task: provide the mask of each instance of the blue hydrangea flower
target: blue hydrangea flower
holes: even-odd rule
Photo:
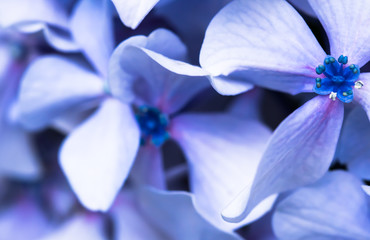
[[[205,77],[189,77],[174,73],[164,68],[150,57],[150,53],[184,61],[186,54],[186,48],[174,34],[166,30],[160,29],[147,36],[136,36],[128,39],[117,47],[109,61],[107,76],[109,87],[105,84],[104,78],[82,64],[65,57],[53,56],[46,56],[39,59],[32,64],[24,76],[19,98],[20,119],[27,127],[41,128],[49,124],[65,111],[81,111],[100,104],[96,111],[69,134],[60,150],[60,164],[78,198],[89,209],[107,211],[131,170],[133,181],[140,184],[148,184],[165,189],[165,180],[160,147],[169,137],[178,142],[184,151],[190,166],[190,184],[195,196],[197,210],[208,220],[225,229],[230,230],[257,218],[270,209],[275,197],[269,198],[257,208],[251,216],[241,223],[232,225],[224,222],[219,217],[219,212],[232,195],[237,194],[245,183],[252,180],[267,139],[270,135],[269,130],[256,120],[241,117],[231,113],[203,114],[178,114],[179,110],[196,94],[210,86]]]
[[[360,68],[370,60],[370,47],[367,43],[370,38],[370,32],[366,25],[370,18],[370,3],[366,1],[330,1],[310,0],[309,2],[327,32],[330,44],[330,56],[325,53],[302,18],[285,0],[264,1],[236,1],[229,4],[215,16],[207,30],[200,57],[201,66],[212,75],[214,88],[225,94],[235,94],[247,90],[254,84],[267,88],[295,94],[303,92],[314,92],[322,96],[317,96],[298,109],[282,122],[273,135],[262,159],[253,185],[246,187],[236,200],[224,212],[224,217],[230,221],[241,220],[258,202],[271,194],[288,190],[316,181],[327,171],[334,155],[343,119],[344,104],[354,101],[361,104],[369,114],[369,73],[360,73]]]

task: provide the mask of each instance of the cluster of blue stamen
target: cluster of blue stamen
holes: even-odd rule
[[[338,58],[338,62],[333,56],[327,56],[324,60],[323,64],[320,64],[316,69],[316,73],[324,76],[316,78],[316,82],[313,89],[314,92],[321,95],[326,95],[330,94],[330,96],[334,101],[336,97],[343,102],[348,103],[353,100],[353,87],[360,88],[363,84],[358,80],[360,73],[359,66],[352,64],[346,67],[345,66],[348,62],[348,57],[342,55]]]
[[[167,129],[169,122],[167,116],[162,113],[159,109],[152,107],[146,106],[142,106],[137,109],[136,114],[136,118],[138,123],[141,130],[141,144],[143,145],[149,142],[157,146],[161,146],[169,137],[169,132],[168,134]]]

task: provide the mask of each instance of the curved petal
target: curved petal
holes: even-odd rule
[[[224,218],[228,221],[239,221],[249,214],[250,210],[261,201],[272,194],[290,190],[315,181],[322,177],[329,167],[334,155],[343,119],[343,104],[339,101],[334,102],[328,98],[323,96],[317,96],[298,109],[285,119],[275,131],[271,138],[267,148],[258,167],[257,173],[252,185],[246,187],[228,207],[222,213]]]
[[[325,1],[317,0],[308,0],[319,19],[325,29],[329,39],[331,50],[331,56],[338,57],[341,55],[348,56],[349,63],[357,64],[361,67],[367,63],[370,59],[370,47],[368,43],[370,40],[370,30],[367,25],[370,21],[370,3],[366,0],[349,1],[345,0],[329,0]]]
[[[91,216],[77,215],[72,218],[67,220],[67,222],[63,224],[60,228],[53,231],[49,234],[39,240],[77,240],[81,239],[98,240],[106,240],[103,223],[102,219],[99,219],[98,216]]]
[[[160,0],[112,0],[116,8],[122,22],[127,26],[133,29],[135,29],[141,22],[144,18],[150,11],[159,1]]]
[[[314,11],[310,5],[308,1],[309,0],[288,0],[291,4],[300,10],[312,17],[316,17],[316,15]]]
[[[80,104],[86,104],[103,96],[104,92],[103,81],[99,77],[76,62],[71,61],[66,58],[55,56],[46,56],[38,59],[31,64],[24,74],[21,84],[17,106],[19,121],[26,127],[30,129],[38,129],[43,127],[50,123],[53,119],[65,111]]]
[[[156,59],[150,56],[158,56],[163,59],[185,60],[186,48],[176,35],[169,31],[162,29],[158,29],[145,38],[141,36],[136,36],[125,41],[114,51],[110,64],[110,72],[109,81],[112,94],[124,101],[129,101],[127,93],[131,91],[131,98],[133,93],[138,101],[142,103],[155,106],[167,113],[172,113],[178,110],[192,97],[208,86],[210,85],[206,78],[198,77],[190,77],[179,75],[168,70],[157,63]]]
[[[370,223],[368,197],[361,188],[361,182],[353,176],[343,171],[330,172],[316,183],[298,190],[278,204],[275,211],[272,222],[275,233],[279,239],[320,239],[324,240],[339,239],[370,239]]]
[[[270,0],[252,1],[236,0],[224,7],[212,20],[206,32],[200,55],[200,62],[202,67],[214,76],[222,75],[229,76],[233,79],[237,78],[241,81],[245,81],[268,88],[295,94],[304,91],[310,91],[307,85],[316,75],[314,68],[323,61],[326,55],[316,40],[314,36],[299,14],[284,0]]]
[[[108,72],[108,67],[109,59],[113,50],[114,41],[113,38],[113,19],[111,14],[110,1],[92,0],[80,0],[74,10],[70,22],[71,28],[71,32],[75,41],[81,46],[81,48],[94,67],[104,76],[106,76]]]
[[[104,211],[108,210],[126,178],[134,161],[139,145],[140,134],[137,124],[130,107],[121,103],[114,99],[107,99],[96,113],[69,135],[62,146],[59,157],[61,166],[74,191],[83,205],[92,210],[99,210]]]
[[[164,168],[162,158],[161,150],[153,145],[144,145],[146,146],[141,146],[136,157],[136,159],[132,169],[130,173],[130,177],[138,184],[147,184],[155,187],[159,189],[166,189],[166,182],[164,174]]]
[[[28,23],[32,24],[36,22],[47,23],[53,25],[64,27],[68,27],[67,18],[67,13],[60,3],[60,1],[52,0],[35,0],[31,1],[25,0],[14,0],[10,1],[0,1],[0,26],[4,27],[8,27],[16,25],[26,24]]]
[[[194,193],[196,208],[206,219],[223,229],[231,230],[246,224],[258,218],[270,209],[274,201],[274,198],[270,198],[255,210],[246,220],[239,224],[230,224],[222,220],[220,213],[226,204],[241,191],[246,184],[250,184],[253,180],[260,160],[266,145],[267,141],[271,134],[269,130],[259,122],[242,118],[236,117],[230,114],[186,114],[173,119],[170,132],[171,136],[178,142],[183,149],[189,163],[191,188]]]
[[[160,190],[146,188],[141,191],[139,197],[139,205],[144,216],[158,229],[163,232],[168,236],[168,239],[189,240],[189,239],[196,240],[212,240],[216,239],[229,240],[241,240],[241,238],[235,234],[224,232],[215,227],[200,216],[194,207],[194,202],[193,197],[188,193],[171,191],[173,192],[158,191]]]
[[[364,84],[364,86],[360,89],[355,89],[354,94],[354,100],[360,103],[366,112],[370,120],[370,73],[361,73],[359,77],[359,81],[360,79]]]
[[[340,139],[338,144],[337,151],[337,158],[343,163],[347,164],[348,170],[357,176],[364,179],[370,179],[370,143],[368,140],[370,137],[370,127],[369,120],[365,112],[360,108],[355,108],[348,116],[344,123]]]

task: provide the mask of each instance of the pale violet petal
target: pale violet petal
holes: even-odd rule
[[[285,0],[268,0],[252,1],[236,0],[224,7],[212,20],[206,32],[200,55],[200,65],[213,76],[227,76],[234,80],[244,81],[268,88],[295,94],[304,91],[310,91],[312,78],[316,76],[315,67],[322,62],[326,55],[310,30],[300,15]]]
[[[70,23],[71,27],[71,32],[75,40],[80,46],[82,50],[95,68],[100,72],[102,76],[106,76],[108,73],[108,67],[109,59],[113,50],[114,39],[113,38],[113,18],[112,18],[110,1],[84,0],[80,0],[77,4],[71,17]]]
[[[140,133],[135,119],[130,106],[121,103],[117,100],[111,98],[104,101],[100,109],[70,134],[63,144],[59,155],[61,167],[67,178],[72,188],[83,205],[91,210],[99,210],[104,211],[108,210],[121,187],[127,177],[136,155],[139,145]]]
[[[110,64],[110,72],[109,79],[110,89],[113,95],[124,101],[128,101],[134,97],[141,104],[146,104],[155,106],[167,113],[172,113],[178,110],[192,98],[196,94],[210,85],[206,78],[202,77],[197,74],[192,77],[176,73],[161,66],[158,61],[169,62],[176,62],[187,66],[191,66],[179,61],[185,59],[186,52],[186,48],[179,38],[170,31],[163,29],[158,29],[145,38],[141,36],[136,36],[124,41],[121,45],[117,47],[112,56]],[[202,71],[199,66],[197,70]],[[146,89],[150,89],[149,93]]]
[[[362,106],[365,110],[366,111],[369,118],[370,120],[370,73],[361,73],[359,79],[359,80],[363,82],[364,86],[360,89],[355,89],[354,92],[354,100],[361,104]]]
[[[103,80],[95,74],[77,63],[66,58],[54,55],[39,58],[32,63],[24,73],[20,88],[19,97],[16,107],[19,115],[19,121],[26,127],[30,129],[38,129],[44,127],[48,124],[56,117],[71,108],[81,104],[85,104],[88,102],[94,101],[104,95]]]
[[[339,161],[347,165],[348,170],[360,178],[366,179],[370,179],[370,143],[368,140],[370,137],[370,123],[366,113],[360,106],[351,112],[347,117],[344,123],[341,134],[337,149],[337,157]]]
[[[166,180],[164,174],[164,169],[162,155],[160,148],[153,145],[146,145],[140,147],[130,174],[131,179],[137,184],[145,184],[153,186],[159,189],[166,189]]]
[[[236,222],[240,221],[246,217],[254,206],[264,199],[272,194],[290,190],[315,181],[322,177],[328,169],[333,159],[343,119],[343,104],[339,101],[333,101],[326,96],[318,96],[309,101],[286,118],[275,131],[270,139],[269,144],[258,167],[257,173],[253,183],[245,188],[223,212],[223,216],[227,221]]]
[[[308,1],[309,0],[288,0],[290,3],[298,9],[302,11],[312,17],[316,17],[316,15],[314,11]]]
[[[141,22],[144,18],[150,11],[159,1],[160,0],[112,0],[123,23],[127,26],[133,29],[135,29]]]
[[[360,67],[366,64],[370,59],[370,45],[368,44],[370,40],[370,30],[367,25],[370,21],[370,2],[366,0],[346,1],[348,0],[328,0],[324,1],[318,0],[308,0],[326,31],[330,44],[331,52],[330,50],[331,55],[337,58],[341,55],[348,56],[349,63],[358,64]]]
[[[82,239],[97,240],[105,240],[109,239],[105,235],[103,221],[98,216],[90,215],[80,215],[74,216],[69,219],[58,228],[39,240],[78,240]]]
[[[361,187],[361,183],[355,176],[343,171],[330,172],[316,183],[299,189],[278,204],[274,213],[272,224],[275,232],[279,239],[320,239],[324,240],[339,239],[370,239],[370,233],[369,198],[364,192]]]
[[[271,134],[267,127],[256,121],[234,116],[231,114],[186,114],[174,118],[171,124],[170,134],[181,146],[186,156],[189,163],[191,191],[194,193],[195,205],[198,211],[208,220],[222,229],[231,230],[251,222],[255,220],[265,213],[271,208],[275,198],[273,197],[265,201],[262,205],[257,207],[246,220],[238,224],[224,222],[220,214],[224,207],[242,190],[245,185],[252,183],[260,160],[269,138]]]
[[[138,202],[144,217],[150,221],[155,227],[168,236],[168,239],[187,240],[191,239],[194,240],[212,240],[216,239],[229,240],[241,240],[242,238],[232,233],[227,233],[217,228],[203,218],[199,214],[194,207],[194,200],[192,195],[186,192],[178,192],[174,191],[170,192],[162,191],[151,188],[141,190]]]

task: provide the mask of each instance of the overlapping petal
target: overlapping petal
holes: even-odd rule
[[[329,167],[334,155],[343,119],[343,104],[338,101],[334,102],[328,98],[323,96],[318,96],[308,102],[294,112],[283,121],[275,131],[271,138],[267,148],[258,167],[257,173],[252,185],[246,187],[238,196],[223,212],[223,217],[228,221],[240,221],[247,216],[253,207],[257,205],[259,202],[272,194],[290,190],[315,181],[322,177]]]
[[[370,144],[368,140],[370,137],[370,127],[369,120],[365,112],[360,108],[356,108],[348,115],[344,123],[342,131],[340,140],[338,144],[337,157],[339,161],[347,165],[350,172],[361,178],[370,179]]]
[[[360,103],[367,113],[367,114],[370,120],[370,73],[361,73],[359,77],[359,81],[360,79],[364,84],[364,85],[361,89],[355,90],[354,91],[354,100]]]
[[[228,114],[186,114],[173,119],[170,134],[180,144],[186,156],[190,166],[190,182],[197,209],[207,219],[216,225],[224,229],[230,230],[255,220],[271,208],[274,197],[268,199],[261,206],[257,207],[247,219],[239,224],[232,224],[224,222],[219,214],[226,204],[242,190],[245,185],[252,183],[254,177],[260,160],[270,134],[269,130],[259,122],[238,117]]]
[[[102,76],[106,76],[108,72],[108,67],[109,59],[113,50],[114,39],[113,38],[113,22],[111,5],[109,1],[93,0],[80,0],[77,4],[71,17],[70,23],[71,27],[71,32],[75,41],[78,43],[82,50],[95,68],[99,71]]]
[[[133,29],[135,29],[141,22],[144,18],[150,11],[159,1],[160,0],[112,0],[123,23],[127,26]]]
[[[194,202],[193,197],[191,194],[184,192],[178,192],[174,191],[170,192],[161,191],[154,189],[146,189],[140,192],[140,207],[144,216],[158,229],[162,232],[166,233],[168,239],[189,240],[187,239],[198,240],[211,240],[215,239],[232,240],[240,240],[241,238],[235,234],[231,233],[227,233],[220,230],[201,217],[194,207]]]
[[[17,110],[19,113],[19,121],[28,128],[33,129],[38,129],[43,127],[50,123],[54,118],[73,107],[77,107],[83,105],[93,103],[104,95],[103,80],[91,71],[78,63],[66,58],[55,56],[46,56],[38,59],[31,64],[24,74],[20,88],[19,99],[17,105]]]
[[[367,25],[370,20],[370,5],[367,0],[348,1],[344,0],[330,0],[326,1],[316,0],[308,0],[319,19],[325,29],[329,39],[331,51],[331,56],[338,57],[341,55],[348,56],[349,62],[360,65],[360,67],[366,64],[370,59],[370,47],[368,43],[370,40],[370,30]]]
[[[324,58],[325,54],[312,33],[300,15],[286,1],[280,0],[245,1],[238,0],[230,3],[217,14],[211,22],[207,30],[200,55],[200,62],[202,67],[214,76],[222,75],[248,82],[268,88],[295,94],[304,91],[310,91],[312,79],[315,75],[314,67],[321,63]]]
[[[110,207],[116,195],[120,189],[128,174],[135,158],[139,145],[140,133],[135,119],[130,106],[125,105],[114,99],[107,99],[103,103],[100,109],[69,135],[62,146],[59,157],[61,166],[74,191],[83,205],[89,209],[105,211]]]
[[[110,88],[113,95],[125,101],[131,100],[133,90],[138,104],[148,104],[156,107],[169,114],[179,110],[189,99],[202,90],[209,86],[207,79],[196,74],[197,77],[189,77],[177,74],[161,66],[153,56],[158,56],[165,61],[175,61],[180,64],[183,63],[175,60],[184,60],[186,55],[186,49],[183,43],[172,32],[162,29],[158,29],[145,38],[141,36],[137,36],[127,40],[117,47],[111,59],[110,68],[111,72],[109,78]],[[146,91],[150,88],[150,92]],[[201,72],[204,72],[199,68]]]
[[[298,190],[278,204],[273,217],[273,226],[275,234],[281,239],[321,239],[325,240],[334,239],[370,239],[370,233],[369,198],[361,188],[361,182],[355,177],[343,171],[335,171],[327,174],[316,183]]]

